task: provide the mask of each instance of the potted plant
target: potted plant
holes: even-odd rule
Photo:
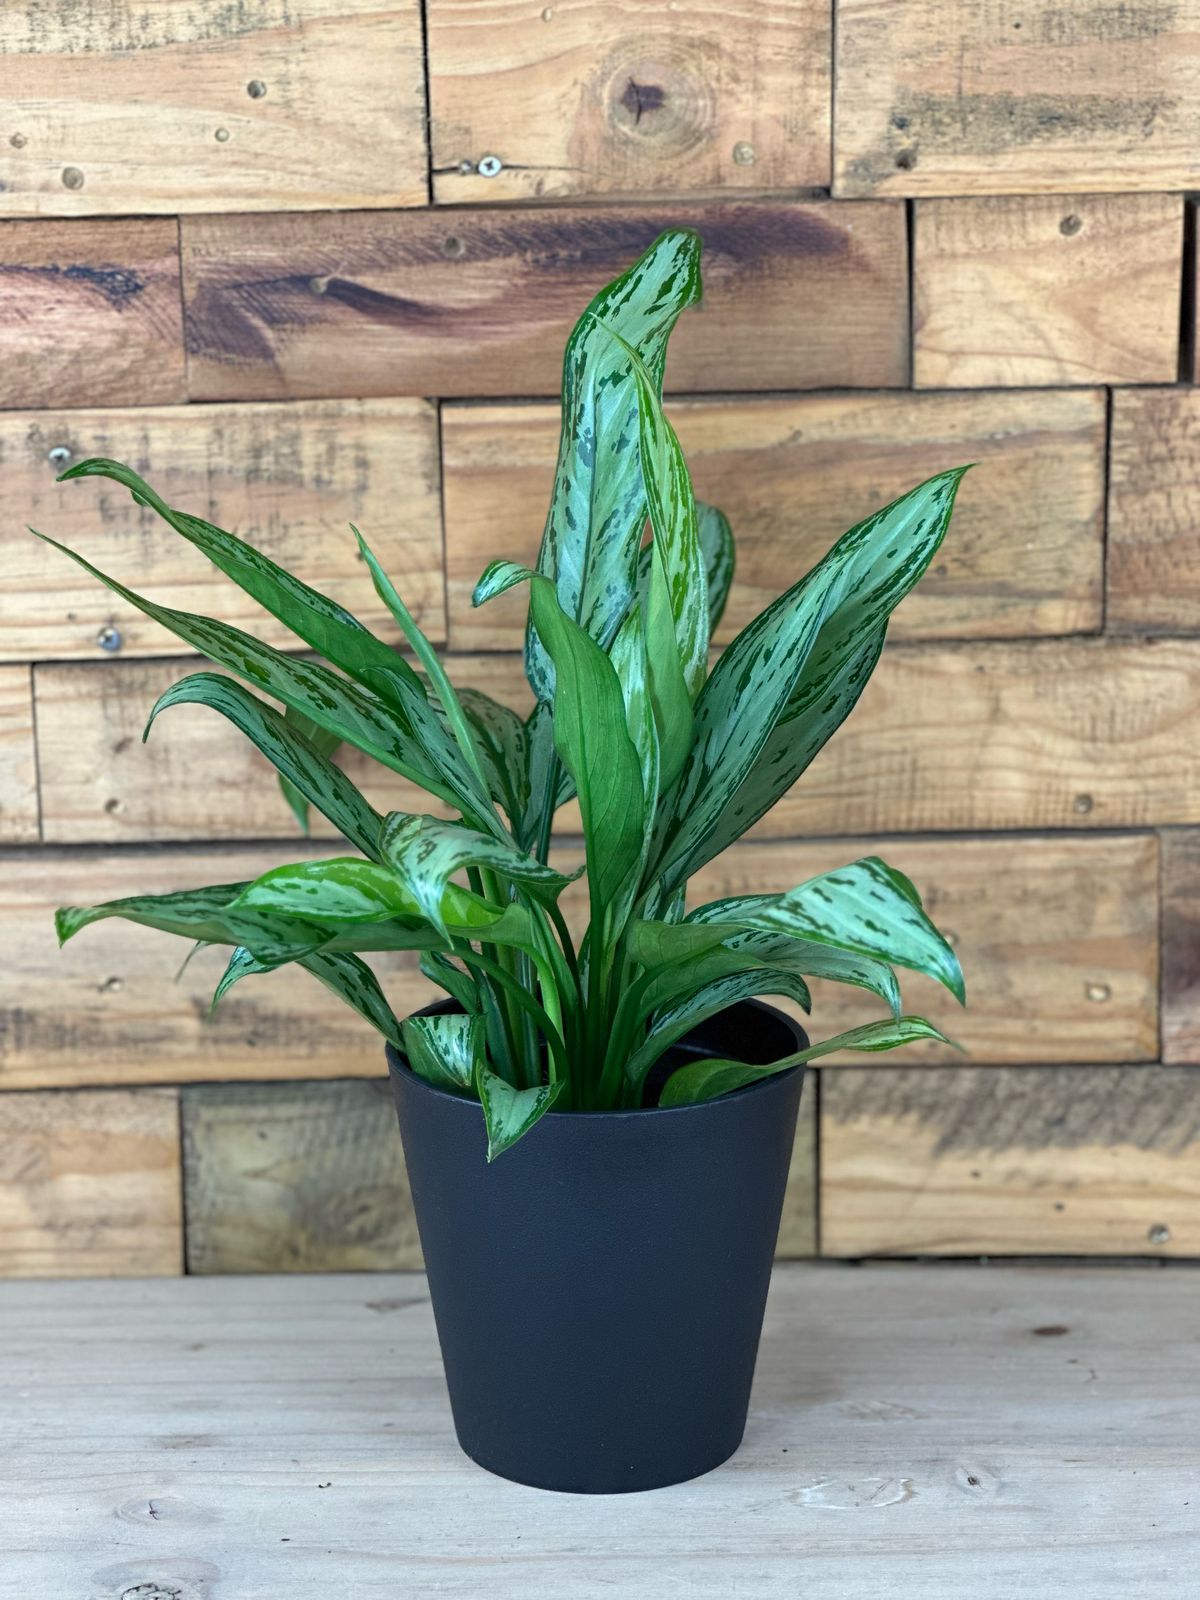
[[[476,605],[519,583],[530,592],[526,668],[537,705],[526,719],[477,691],[458,691],[360,533],[359,548],[412,653],[407,657],[245,542],[165,503],[134,471],[108,460],[82,461],[62,478],[106,477],[126,487],[325,660],[286,654],[221,623],[154,604],[72,555],[92,575],[230,673],[195,672],[163,693],[148,718],[182,703],[209,705],[238,726],[273,764],[298,816],[316,806],[356,852],[277,868],[254,880],[59,911],[60,940],[113,915],[233,950],[217,989],[296,961],[384,1035],[459,1441],[491,1471],[537,1486],[595,1492],[648,1488],[690,1478],[725,1460],[742,1437],[805,1062],[841,1049],[875,1051],[942,1034],[925,1019],[902,1015],[895,966],[927,973],[963,999],[960,964],[903,875],[872,856],[778,894],[741,895],[688,908],[687,880],[755,823],[796,781],[855,704],[879,656],[891,611],[927,569],[947,527],[961,471],[942,472],[857,526],[735,638],[710,668],[710,642],[733,578],[733,539],[723,514],[695,501],[681,449],[660,402],[667,341],[679,315],[700,297],[700,239],[679,228],[665,233],[583,313],[566,347],[558,470],[536,571],[497,561],[480,578]],[[808,1009],[810,977],[856,985],[880,998],[885,1019],[812,1045],[792,1020],[754,997],[782,995]],[[377,813],[331,756],[345,742],[429,792],[440,814]],[[409,949],[449,999],[399,1021],[363,955]],[[555,813],[577,800],[583,865],[570,872],[549,856]],[[582,870],[591,917],[577,942],[559,898]]]

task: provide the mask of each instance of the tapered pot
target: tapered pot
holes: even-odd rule
[[[727,1460],[742,1440],[804,1074],[796,1067],[724,1097],[693,1106],[620,1112],[551,1113],[489,1166],[481,1105],[435,1088],[413,1075],[402,1055],[388,1048],[391,1076],[458,1440],[468,1456],[497,1475],[537,1487],[590,1494],[645,1490],[694,1478]],[[805,1046],[804,1032],[782,1012],[750,1000],[704,1023],[671,1053],[674,1063],[709,1054],[764,1064]]]

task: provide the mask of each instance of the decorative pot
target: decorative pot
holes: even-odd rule
[[[793,1068],[726,1096],[695,1105],[627,1111],[546,1114],[524,1138],[488,1165],[481,1105],[426,1084],[390,1046],[389,1066],[457,1435],[465,1454],[499,1476],[537,1487],[588,1494],[645,1490],[691,1479],[723,1463],[741,1444],[794,1137],[804,1069]],[[672,1052],[671,1062],[717,1055],[763,1064],[805,1047],[804,1030],[771,1006],[748,1000],[697,1026]],[[457,1009],[443,1001],[432,1012]]]

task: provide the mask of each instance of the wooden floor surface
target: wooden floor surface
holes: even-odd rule
[[[423,1278],[414,1274],[0,1284],[0,1595],[5,1600],[403,1600],[434,1595],[494,1600],[978,1600],[1127,1600],[1194,1596],[1200,1562],[1200,1275],[1184,1266],[1169,1269],[793,1264],[776,1271],[746,1442],[729,1466],[689,1485],[649,1494],[599,1498],[544,1494],[488,1477],[456,1451]],[[649,1330],[630,1330],[631,1360]]]

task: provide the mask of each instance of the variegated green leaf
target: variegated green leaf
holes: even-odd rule
[[[699,539],[704,563],[708,603],[710,636],[714,634],[723,615],[735,572],[735,543],[730,524],[722,511],[698,501],[696,507]]]
[[[515,1088],[485,1066],[477,1074],[476,1089],[483,1108],[488,1138],[487,1159],[489,1163],[532,1129],[542,1116],[553,1107],[563,1089],[565,1080],[560,1079],[551,1084],[524,1088]]]
[[[367,965],[353,954],[321,950],[298,959],[296,964],[305,969],[373,1026],[389,1043],[398,1048],[402,1046],[401,1025],[384,997],[375,975]],[[233,953],[215,991],[212,1004],[214,1009],[233,984],[248,976],[273,971],[283,963],[263,961],[247,948],[239,946]]]
[[[55,921],[60,946],[89,924],[110,918],[118,918],[208,944],[249,946],[261,959],[279,964],[306,956],[327,943],[329,931],[286,913],[254,907],[238,907],[246,883],[213,886],[158,895],[131,896],[87,907],[62,907],[56,912]]]
[[[209,706],[224,715],[254,743],[306,803],[311,802],[354,846],[370,857],[378,859],[378,836],[382,819],[341,769],[326,759],[295,727],[289,726],[285,718],[234,680],[217,674],[204,672],[188,676],[165,691],[152,708],[143,737],[147,737],[158,714],[166,708],[186,703]]]
[[[419,962],[422,973],[456,1000],[465,1013],[474,1014],[481,1010],[481,998],[474,979],[455,965],[449,957],[436,951],[422,952]]]
[[[411,1016],[403,1021],[403,1050],[414,1073],[434,1086],[460,1095],[474,1093],[477,1073],[485,1069],[484,1023],[480,1015],[436,1014]]]
[[[709,1059],[688,1063],[673,1072],[660,1095],[660,1106],[692,1104],[731,1092],[797,1065],[840,1051],[882,1052],[924,1039],[952,1044],[933,1024],[920,1017],[907,1016],[867,1025],[850,1030],[766,1065],[753,1065],[725,1059]]]
[[[329,732],[289,706],[284,708],[284,723],[293,731],[298,733],[322,756],[328,757],[338,749],[342,742],[338,736]],[[309,833],[310,802],[292,782],[280,772],[278,779],[281,794],[294,815],[298,824],[305,835]]]
[[[696,703],[696,737],[676,793],[674,818],[662,831],[657,870],[673,888],[745,830],[783,792],[778,783],[791,784],[856,702],[878,654],[889,614],[925,571],[944,535],[964,468],[935,476],[847,533],[815,568],[749,624],[723,653]]]
[[[458,824],[448,823],[429,816],[391,813],[384,821],[379,837],[380,849],[388,866],[395,872],[416,903],[421,915],[449,938],[442,914],[442,903],[454,875],[471,867],[486,869],[521,885],[531,896],[551,902],[583,871],[582,867],[568,877],[539,862],[504,842]]]
[[[516,712],[477,689],[466,688],[458,691],[461,704],[475,731],[490,790],[495,800],[504,808],[523,848],[529,843],[520,832],[529,807],[530,795],[530,741],[526,724]]]

